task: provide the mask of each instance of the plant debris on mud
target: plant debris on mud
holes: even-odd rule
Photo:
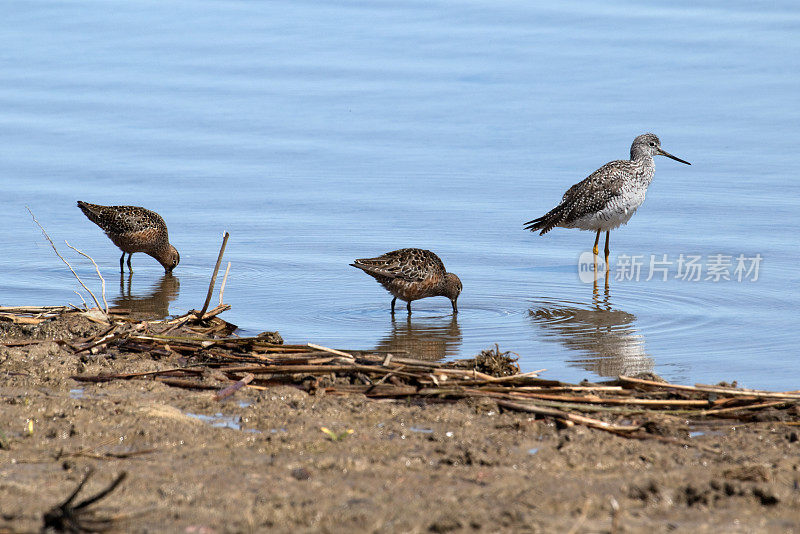
[[[103,491],[102,510],[91,512],[98,525],[136,509],[149,511],[125,523],[126,531],[380,531],[667,531],[791,531],[800,521],[799,393],[749,390],[728,385],[674,385],[650,377],[623,377],[603,383],[570,384],[540,377],[540,372],[521,373],[515,355],[496,346],[471,359],[449,362],[427,361],[370,351],[287,344],[273,331],[254,337],[235,337],[235,327],[217,316],[228,307],[221,305],[198,318],[198,311],[160,321],[139,321],[112,310],[110,316],[67,308],[0,307],[0,487],[0,532],[37,530],[58,508],[67,524],[82,524],[70,501],[60,508],[90,467],[110,481],[113,473],[128,472],[127,481],[112,494]]]

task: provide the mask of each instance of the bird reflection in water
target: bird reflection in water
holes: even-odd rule
[[[120,274],[120,296],[114,299],[112,303],[112,307],[129,312],[131,317],[138,320],[151,319],[161,319],[169,315],[169,304],[178,297],[180,286],[178,277],[170,273],[165,273],[146,293],[132,294],[132,273]]]
[[[462,341],[462,334],[455,315],[447,318],[438,318],[412,319],[410,315],[401,319],[392,318],[392,328],[391,333],[383,338],[376,347],[376,351],[391,353],[396,356],[433,361],[457,354]]]
[[[653,371],[655,361],[646,354],[643,337],[635,327],[636,315],[612,307],[610,300],[610,289],[607,275],[602,296],[595,281],[592,302],[587,306],[580,303],[562,302],[545,302],[530,309],[529,314],[535,324],[544,329],[547,337],[555,339],[564,346],[581,353],[582,357],[568,362],[572,365],[583,368],[600,376],[607,377],[614,377],[618,375],[633,375]]]

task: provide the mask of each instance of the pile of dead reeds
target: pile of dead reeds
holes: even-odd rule
[[[715,419],[738,424],[762,420],[777,420],[787,424],[800,424],[800,392],[768,392],[725,386],[671,384],[654,380],[621,376],[610,382],[577,385],[539,378],[540,371],[520,373],[510,353],[502,353],[495,347],[472,359],[447,362],[426,361],[389,353],[332,349],[313,344],[287,345],[268,333],[254,337],[231,336],[236,327],[216,316],[230,306],[221,304],[207,313],[193,312],[163,321],[134,321],[113,312],[106,316],[62,308],[0,308],[0,319],[26,324],[46,320],[60,314],[83,313],[96,322],[107,322],[108,327],[92,338],[60,342],[76,354],[108,352],[145,354],[159,359],[172,358],[179,365],[156,372],[72,376],[81,382],[105,382],[115,380],[154,380],[176,387],[197,390],[217,390],[216,398],[221,399],[244,387],[262,390],[279,385],[291,385],[313,394],[362,395],[372,399],[424,399],[433,403],[479,397],[494,400],[501,409],[530,413],[538,417],[551,418],[564,425],[582,425],[629,436],[672,440],[650,432],[654,423],[663,425],[672,421],[701,425]],[[217,381],[212,385],[207,381],[210,372]],[[219,381],[230,383],[220,388]]]

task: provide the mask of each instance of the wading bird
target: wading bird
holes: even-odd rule
[[[574,185],[567,190],[558,206],[541,217],[525,223],[525,229],[544,234],[556,227],[571,228],[596,231],[596,237],[593,249],[593,255],[598,256],[598,245],[601,231],[606,231],[605,248],[605,261],[608,266],[610,248],[609,243],[611,230],[627,223],[637,209],[644,201],[647,189],[654,177],[655,167],[653,156],[662,155],[688,165],[690,163],[672,155],[662,149],[658,137],[650,132],[635,138],[630,150],[630,160],[618,160],[607,163],[580,182]]]
[[[120,270],[124,271],[123,265],[125,254],[128,254],[127,265],[132,272],[131,257],[133,253],[142,252],[152,256],[164,267],[166,272],[170,272],[178,265],[180,258],[178,251],[169,242],[167,227],[163,219],[159,214],[141,207],[131,206],[104,206],[78,201],[77,205],[90,220],[96,224],[104,231],[114,244],[122,250],[122,255],[120,259]]]
[[[393,314],[397,298],[407,301],[407,311],[411,314],[411,301],[434,296],[444,296],[450,299],[454,313],[457,313],[457,299],[462,289],[462,283],[456,274],[447,272],[441,259],[431,251],[417,248],[406,248],[389,252],[374,258],[357,259],[351,266],[361,269],[375,279],[394,296],[390,307]]]

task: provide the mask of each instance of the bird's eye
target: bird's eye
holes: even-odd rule
[[[654,145],[656,144],[652,141],[648,144],[652,147],[656,146]]]

